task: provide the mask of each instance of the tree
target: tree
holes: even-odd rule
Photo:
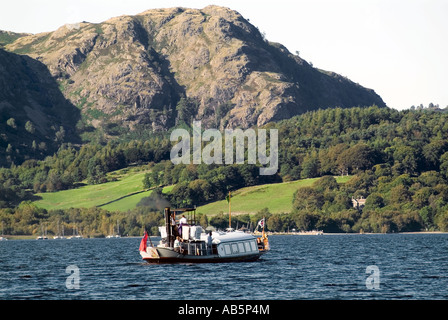
[[[435,224],[434,220],[435,214],[434,209],[428,206],[426,206],[421,209],[420,209],[418,213],[422,221],[422,223],[426,230],[433,230],[435,226]]]
[[[440,172],[445,179],[448,179],[448,152],[445,152],[440,158]]]
[[[270,231],[278,231],[276,232],[284,231],[283,228],[283,221],[282,217],[278,214],[277,214],[270,216],[266,223],[269,228]]]
[[[7,123],[7,125],[14,129],[17,129],[17,125],[15,119],[13,118],[9,118],[6,123]]]
[[[423,149],[422,153],[424,157],[426,165],[427,170],[437,170],[440,164],[440,159],[443,154],[448,151],[448,142],[445,140],[437,140],[431,142],[423,147]]]
[[[57,131],[55,135],[56,139],[57,142],[62,143],[64,141],[65,137],[65,128],[64,130],[63,126],[60,126],[59,130]]]
[[[35,132],[35,128],[32,122],[31,121],[27,121],[25,125],[25,127],[26,131],[27,131],[32,134],[36,133]]]
[[[182,170],[182,171],[179,178],[179,181],[183,181],[190,182],[196,179],[197,177],[197,175],[196,166],[192,164],[188,165]]]
[[[189,183],[187,182],[181,182],[177,184],[176,184],[169,194],[169,200],[172,205],[179,207],[187,207],[193,205],[195,201],[195,199],[193,199],[191,190],[189,187]]]
[[[376,158],[376,154],[374,150],[365,144],[360,143],[343,151],[337,158],[338,167],[341,168],[341,173],[347,172],[347,175],[351,169],[356,171],[361,170],[370,169],[375,162]]]
[[[414,174],[418,168],[419,152],[416,148],[413,147],[400,145],[401,146],[398,146],[393,154],[394,160],[402,165],[404,172],[410,174]]]
[[[298,212],[293,218],[295,224],[299,230],[303,230],[307,231],[311,230],[315,230],[319,220],[319,216],[317,213],[309,212]]]
[[[46,191],[49,192],[53,192],[61,190],[65,188],[64,184],[59,173],[58,174],[55,170],[51,170],[48,175],[46,182]]]
[[[393,204],[400,205],[400,204],[408,202],[411,198],[411,194],[407,188],[403,185],[400,184],[390,190],[390,203]]]
[[[151,181],[151,177],[150,173],[146,173],[144,176],[144,177],[142,181],[143,187],[144,189],[148,189],[151,188],[152,184]]]
[[[364,210],[372,210],[379,209],[385,206],[384,200],[382,196],[381,195],[376,193],[371,193],[366,199]]]
[[[247,164],[243,164],[243,165],[238,166],[238,169],[240,174],[244,181],[244,186],[249,186],[256,185],[258,181],[259,175],[259,168],[258,168],[254,165]]]
[[[293,202],[293,206],[294,210],[298,211],[302,211],[309,212],[321,209],[323,204],[324,198],[323,193],[318,191],[311,187],[302,187],[295,192]]]
[[[448,230],[448,213],[444,212],[444,213],[437,217],[437,225],[440,231],[447,232]]]
[[[213,216],[209,219],[209,224],[214,227],[220,229],[226,229],[229,225],[229,216],[221,212]]]
[[[88,165],[88,173],[87,177],[89,185],[90,184],[98,184],[103,183],[107,181],[105,173],[106,173],[102,165],[100,160],[96,157],[94,157],[89,160]]]
[[[176,106],[177,115],[177,119],[180,123],[184,123],[188,125],[192,125],[191,124],[197,111],[198,105],[193,99],[182,97],[179,101]]]
[[[205,203],[210,200],[213,196],[212,187],[208,181],[201,179],[197,179],[191,182],[190,182],[188,186],[190,190],[190,194],[196,205],[202,204]]]
[[[338,171],[341,176],[350,174],[349,173],[350,169],[351,154],[350,149],[346,149],[337,157],[337,161],[336,161],[338,169]]]
[[[423,187],[415,192],[412,198],[412,202],[416,207],[420,209],[429,204],[429,202],[428,201],[433,192],[433,189],[428,187]]]
[[[322,192],[328,190],[337,190],[339,189],[339,185],[336,180],[333,176],[325,176],[314,182],[313,187],[317,190]]]
[[[377,157],[375,151],[370,147],[363,143],[359,143],[354,146],[350,148],[352,155],[351,162],[350,160],[350,165],[353,169],[357,170],[362,169],[360,170],[370,169],[375,162]]]
[[[229,100],[229,102],[222,104],[221,104],[216,107],[215,114],[215,126],[218,127],[219,127],[221,121],[233,107],[234,106]]]
[[[302,164],[301,177],[304,178],[313,178],[318,176],[319,165],[318,158],[316,152],[312,152],[311,154],[307,155],[304,159]]]
[[[343,153],[343,152],[350,147],[346,143],[341,143],[334,146],[329,147],[327,153],[321,149],[321,151],[319,154],[319,158],[321,166],[321,170],[323,174],[332,174],[343,175],[347,173],[347,169],[345,163],[338,163],[338,159],[339,155]]]

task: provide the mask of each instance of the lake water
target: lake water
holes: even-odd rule
[[[0,300],[16,299],[51,300],[81,299],[85,300],[108,299],[138,300],[142,299],[181,300],[207,299],[212,300],[275,299],[283,300],[308,299],[448,299],[448,234],[383,234],[371,235],[270,236],[271,250],[257,262],[208,264],[166,264],[158,265],[143,263],[138,251],[140,238],[64,240],[20,240],[0,242]]]

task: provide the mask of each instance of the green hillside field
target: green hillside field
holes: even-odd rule
[[[100,207],[110,211],[118,211],[125,212],[134,208],[141,199],[150,195],[152,191],[143,189],[142,181],[144,176],[148,171],[141,168],[119,170],[108,175],[117,180],[97,185],[87,185],[74,189],[50,193],[41,193],[36,195],[42,199],[34,202],[37,206],[48,210],[59,209]],[[232,213],[255,213],[267,207],[271,213],[290,212],[292,208],[293,193],[300,187],[312,185],[318,178],[314,178],[274,184],[270,184],[247,187],[237,190],[232,193],[231,205]],[[198,212],[212,215],[221,212],[228,212],[228,205],[226,199],[198,207]],[[339,183],[345,183],[350,177],[336,177]],[[173,186],[166,186],[162,192],[169,192]]]
[[[271,213],[282,213],[291,212],[292,208],[292,203],[294,192],[301,187],[310,186],[320,178],[312,178],[281,183],[260,185],[242,188],[236,191],[231,194],[231,210],[232,214],[247,214],[255,213],[267,207]],[[222,200],[198,207],[198,212],[213,215],[222,212],[227,213],[229,209],[227,200]],[[344,176],[342,177],[335,177],[338,183],[346,183],[352,176]]]
[[[142,181],[144,176],[149,170],[144,170],[140,169],[134,170],[126,170],[115,171],[108,177],[113,177],[118,180],[96,185],[88,185],[80,187],[76,189],[66,190],[50,193],[40,193],[35,195],[42,198],[34,202],[37,206],[48,210],[57,209],[80,208],[88,208],[97,206],[110,211],[127,211],[134,208],[141,199],[150,195],[152,191],[143,189]],[[163,189],[164,192],[171,190],[172,186],[168,186]]]

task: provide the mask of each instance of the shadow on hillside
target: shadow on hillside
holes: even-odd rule
[[[13,162],[18,165],[28,158],[35,159],[41,159],[56,152],[61,144],[69,142],[76,144],[80,143],[81,139],[76,130],[76,125],[81,118],[80,110],[64,97],[59,87],[59,83],[51,74],[47,66],[38,60],[25,55],[20,55],[0,49],[0,102],[0,133],[6,136],[6,140],[17,152],[11,153],[7,162],[4,153],[0,156],[0,164],[7,165]],[[6,125],[6,121],[12,117],[16,123],[14,127]],[[33,124],[31,129],[29,123]]]

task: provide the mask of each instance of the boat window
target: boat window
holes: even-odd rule
[[[233,243],[232,246],[232,252],[233,254],[237,254],[239,251],[238,252],[238,247],[236,243]]]
[[[250,243],[251,245],[252,251],[257,251],[257,246],[255,241],[251,241]]]
[[[226,255],[230,255],[231,253],[230,245],[229,244],[225,244],[224,247]]]
[[[251,251],[250,244],[247,240],[245,243],[244,241],[245,249],[248,253],[249,252]]]

